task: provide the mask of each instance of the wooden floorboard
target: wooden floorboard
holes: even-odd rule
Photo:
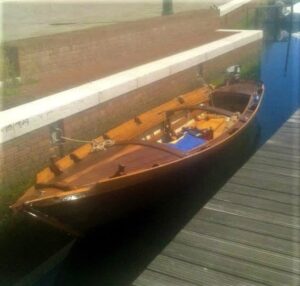
[[[291,155],[270,150],[265,146],[263,150],[262,149],[257,151],[255,158],[258,157],[266,158],[270,158],[272,160],[281,160],[286,163],[286,162],[291,163],[295,163],[299,164],[300,162],[300,155],[298,154],[291,154]]]
[[[287,141],[296,139],[297,141],[298,133],[294,132],[289,133],[287,132],[282,132],[280,133],[279,133],[272,137],[272,140],[276,142],[286,143]],[[286,131],[285,129],[281,129],[284,131],[284,130]],[[295,147],[297,147],[296,145]],[[269,142],[270,144],[270,141]]]
[[[278,271],[275,269],[256,264],[244,259],[240,259],[228,255],[224,255],[213,250],[213,251],[186,245],[172,241],[167,248],[162,253],[167,256],[210,269],[214,269],[216,271],[232,275],[248,280],[263,283],[278,283],[282,284],[286,283],[290,286],[292,281],[297,281],[299,286],[300,278],[292,273],[287,273],[284,271]]]
[[[225,213],[218,211],[212,210],[204,207],[196,218],[194,219],[200,219],[205,221],[223,225],[242,230],[248,231],[266,236],[271,237],[277,238],[290,241],[300,242],[300,231],[298,231],[293,228],[288,227],[274,224],[248,217],[240,216],[235,214]]]
[[[271,166],[271,171],[274,167],[275,171],[278,168],[287,169],[285,170],[299,171],[300,169],[300,162],[293,162],[286,160],[273,158],[269,157],[269,158],[261,156],[256,156],[251,159],[246,166],[248,167],[255,164],[266,168],[270,168]]]
[[[285,240],[270,236],[266,237],[265,235],[259,234],[253,231],[237,229],[227,225],[220,224],[208,222],[201,220],[194,219],[192,222],[187,225],[185,229],[191,231],[198,233],[206,234],[213,237],[226,239],[226,240],[255,247],[261,249],[272,251],[276,253],[292,256],[296,255],[299,256],[299,254],[294,252],[296,243],[289,243]]]
[[[252,196],[254,198],[260,198],[267,199],[270,201],[278,202],[282,203],[287,204],[292,208],[295,207],[300,208],[300,200],[299,196],[282,192],[273,191],[260,188],[256,188],[249,186],[235,184],[230,182],[224,186],[223,191],[224,193],[229,192],[235,193],[239,194]]]
[[[300,260],[295,261],[295,260],[288,256],[279,254],[275,254],[272,252],[265,250],[258,249],[254,247],[236,243],[220,238],[220,239],[213,237],[189,231],[184,230],[180,232],[174,241],[196,248],[204,249],[208,251],[227,256],[236,258],[243,262],[244,261],[248,261],[260,265],[268,266],[268,267],[289,272],[294,272],[300,275]]]
[[[270,186],[279,184],[289,186],[295,186],[294,182],[292,177],[294,177],[292,171],[291,173],[286,175],[274,173],[271,169],[269,170],[265,169],[264,171],[263,169],[259,170],[248,168],[241,168],[237,174],[236,173],[235,177],[240,178],[244,178],[250,180],[263,181],[269,183]],[[299,173],[295,178],[295,180],[299,180]]]
[[[244,170],[251,170],[260,171],[264,173],[287,176],[288,177],[300,178],[299,169],[299,165],[297,164],[291,164],[288,166],[275,166],[269,165],[262,163],[258,163],[251,161],[249,162],[248,162],[246,166],[243,167]]]
[[[258,173],[257,174],[253,173],[242,172],[240,173],[235,175],[231,180],[231,182],[236,183],[242,185],[249,186],[282,192],[289,194],[296,195],[294,196],[299,196],[299,192],[298,187],[299,180],[297,179],[291,179],[285,178],[284,180],[280,180],[276,175],[271,176]]]
[[[177,259],[161,254],[152,261],[148,267],[150,270],[163,273],[175,278],[192,283],[199,285],[220,285],[224,286],[243,285],[247,285],[248,280],[229,274],[214,270],[198,264],[188,262],[178,259]],[[255,285],[263,285],[261,282]]]
[[[281,146],[277,146],[274,144],[270,144],[266,146],[265,145],[263,150],[266,151],[270,152],[281,153],[282,156],[290,157],[294,157],[299,162],[300,157],[299,153],[296,148],[284,148]]]
[[[159,285],[157,286],[181,285],[185,286],[202,285],[300,285],[300,155],[300,110],[298,110],[278,131],[221,189],[185,226],[149,265],[145,271],[137,278],[133,285],[138,286]]]
[[[285,215],[293,217],[295,215],[299,218],[299,213],[295,214],[295,211],[290,205],[278,202],[271,201],[267,199],[252,197],[251,195],[239,194],[227,192],[221,192],[215,196],[215,199],[222,202],[223,201],[248,207],[253,207],[254,209],[265,210],[271,212]]]
[[[207,203],[206,207],[212,209],[222,212],[227,213],[231,213],[239,216],[243,216],[250,217],[254,219],[259,220],[266,222],[284,226],[291,227],[296,229],[300,229],[299,220],[299,216],[296,217],[273,212],[264,210],[257,207],[251,207],[236,203],[228,202],[218,200],[214,198]]]
[[[135,282],[131,285],[136,286],[154,286],[152,285],[159,286],[194,286],[198,285],[185,281],[181,279],[175,278],[155,271],[145,270],[142,276],[141,274]]]

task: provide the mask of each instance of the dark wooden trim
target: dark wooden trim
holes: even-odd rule
[[[24,210],[24,213],[28,214],[26,215],[32,216],[55,227],[62,230],[63,231],[77,237],[79,237],[83,235],[78,231],[74,229],[70,226],[61,222],[60,221],[41,212],[31,207],[27,206],[26,206]]]
[[[224,109],[210,106],[196,106],[192,105],[194,106],[187,106],[176,108],[169,110],[165,111],[167,117],[170,116],[175,112],[186,110],[194,111],[195,110],[200,110],[209,112],[213,112],[222,115],[229,116],[229,117],[235,114],[235,113]]]
[[[71,185],[57,182],[52,182],[54,183],[36,183],[35,186],[36,189],[51,188],[53,188],[65,191],[69,191],[75,189],[75,187]]]
[[[162,144],[158,143],[140,140],[125,140],[123,141],[119,141],[115,142],[115,145],[139,145],[148,147],[156,149],[162,151],[166,152],[175,156],[179,158],[182,158],[186,156],[184,153],[172,148],[167,145]]]

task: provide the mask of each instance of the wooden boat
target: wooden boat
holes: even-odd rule
[[[108,221],[135,207],[151,197],[152,193],[146,193],[144,186],[150,182],[163,180],[180,174],[180,170],[188,170],[196,163],[203,162],[237,138],[252,122],[259,108],[263,95],[263,85],[252,82],[241,82],[212,90],[207,85],[196,90],[178,97],[162,105],[140,115],[110,130],[90,143],[85,144],[68,155],[54,162],[36,175],[36,183],[11,207],[15,211],[27,214],[73,234],[80,230],[85,230],[92,225]]]

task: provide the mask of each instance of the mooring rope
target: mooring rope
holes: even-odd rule
[[[92,145],[92,149],[91,152],[102,151],[106,150],[107,148],[113,146],[115,143],[115,141],[110,139],[100,140],[102,141],[96,139],[90,140],[81,140],[68,137],[62,136],[61,135],[61,139],[72,142],[79,143],[87,143]]]
[[[61,135],[61,139],[72,142],[79,143],[92,143],[92,142],[91,140],[87,141],[89,140],[81,140],[68,137],[62,136]]]
[[[92,152],[101,151],[103,151],[107,149],[107,147],[110,147],[114,145],[115,143],[115,141],[110,139],[108,139],[101,141],[100,142],[95,139],[92,142]]]

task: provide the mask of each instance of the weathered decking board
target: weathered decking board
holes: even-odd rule
[[[300,285],[300,135],[300,110],[298,110],[279,130],[226,184],[193,218],[148,266],[146,270],[134,281],[133,286],[146,286],[155,285],[159,286],[180,285],[184,286],[201,285]]]

